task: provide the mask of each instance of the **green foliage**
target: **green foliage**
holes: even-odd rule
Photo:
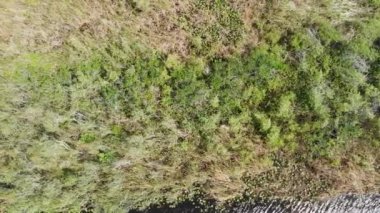
[[[123,127],[120,125],[112,125],[111,130],[113,135],[114,134],[116,136],[120,137],[122,135],[123,131]]]
[[[96,135],[94,133],[88,132],[86,133],[81,134],[80,138],[80,142],[81,141],[85,143],[90,143],[95,141],[96,139]]]
[[[269,146],[272,149],[277,150],[283,147],[284,146],[284,142],[281,136],[281,134],[280,129],[276,126],[272,126],[268,134],[267,133],[267,138]]]
[[[293,107],[295,98],[296,98],[294,93],[290,93],[282,96],[281,96],[278,104],[277,115],[281,118],[287,119],[291,119],[294,116],[293,111]]]
[[[254,116],[254,118],[259,126],[259,129],[263,132],[267,132],[271,127],[271,120],[263,113],[255,113]]]
[[[114,162],[115,157],[113,153],[109,151],[105,152],[102,152],[97,155],[99,162],[102,163],[107,164],[112,162],[113,160]]]
[[[170,69],[180,69],[181,67],[181,63],[179,57],[175,55],[169,55],[167,58],[167,59],[165,63],[166,67]]]
[[[209,1],[199,0],[195,0],[192,4],[192,10],[195,13],[207,14],[204,20],[200,21],[194,21],[194,14],[186,15],[179,17],[179,21],[182,28],[186,30],[190,34],[193,53],[198,56],[200,55],[209,57],[213,57],[216,52],[222,47],[228,46],[233,47],[237,46],[239,42],[243,39],[245,32],[243,22],[239,13],[228,1],[222,0]]]
[[[368,4],[371,6],[380,8],[380,0],[368,0]]]
[[[317,23],[314,24],[313,29],[317,29],[315,30],[319,33],[317,35],[319,40],[325,44],[329,44],[332,42],[340,41],[342,38],[342,36],[340,32],[331,24],[329,20],[320,19]]]

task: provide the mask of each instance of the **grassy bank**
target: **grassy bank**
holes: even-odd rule
[[[184,191],[190,191],[200,186],[210,197],[223,201],[244,193],[280,197],[296,196],[306,198],[324,197],[343,192],[379,192],[380,130],[380,4],[377,0],[363,1],[223,1],[97,1],[66,1],[54,2],[42,1],[4,1],[1,6],[0,17],[6,17],[18,8],[23,8],[24,13],[18,15],[29,21],[32,27],[14,27],[6,39],[1,39],[0,46],[9,48],[1,52],[0,69],[0,210],[37,212],[74,211],[93,209],[120,212],[126,209],[145,206],[164,199],[171,202],[181,198]],[[57,29],[70,29],[61,34],[58,44],[55,35]],[[43,32],[51,43],[37,42]],[[9,21],[8,26],[20,26],[19,19]],[[51,11],[51,16],[40,16],[43,9]]]

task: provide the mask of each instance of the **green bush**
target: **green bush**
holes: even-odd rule
[[[103,152],[98,154],[97,156],[100,163],[104,163],[107,164],[112,162],[113,160],[114,162],[115,157],[113,153],[109,151],[105,152]]]
[[[80,139],[80,141],[81,141],[85,143],[90,143],[95,141],[96,140],[96,136],[95,134],[90,132],[88,132],[81,134]]]

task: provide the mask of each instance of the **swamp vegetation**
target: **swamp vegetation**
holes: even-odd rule
[[[165,0],[110,0],[88,1],[6,0],[0,4],[0,84],[0,212],[123,212],[162,202],[174,203],[195,196],[200,188],[205,197],[222,202],[244,195],[283,198],[293,197],[306,199],[323,198],[347,192],[364,193],[379,193],[380,186],[380,0],[288,0],[284,1],[268,0],[191,0],[187,1]]]

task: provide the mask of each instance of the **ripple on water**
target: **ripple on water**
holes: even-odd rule
[[[213,207],[202,206],[194,204],[188,201],[177,205],[176,207],[168,207],[171,205],[165,205],[161,207],[152,207],[148,209],[140,211],[129,211],[135,213],[190,213],[213,212],[245,213],[380,213],[380,194],[362,195],[346,194],[328,200],[311,202],[312,201],[288,200],[282,200],[278,199],[268,200],[253,200],[239,203],[235,203],[226,208],[217,210]]]

